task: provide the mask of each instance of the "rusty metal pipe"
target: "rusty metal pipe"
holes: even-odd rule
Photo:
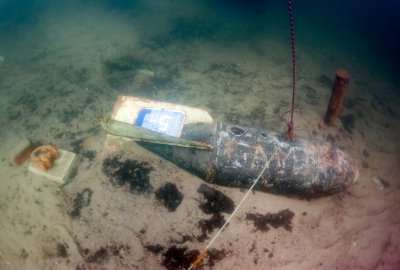
[[[326,124],[329,126],[336,126],[336,120],[340,113],[348,86],[350,78],[350,74],[345,70],[337,70],[336,75],[329,103],[326,114],[324,119]]]

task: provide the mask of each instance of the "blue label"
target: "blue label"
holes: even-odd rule
[[[136,121],[136,125],[153,131],[163,133],[175,137],[179,137],[181,132],[185,116],[184,112],[168,110],[147,108],[139,111]]]

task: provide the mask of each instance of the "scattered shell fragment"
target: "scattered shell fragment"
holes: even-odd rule
[[[150,70],[146,69],[142,69],[138,70],[138,73],[142,73],[140,74],[146,75],[150,77],[153,77],[154,76],[154,72]]]
[[[372,180],[377,186],[380,190],[384,190],[385,188],[389,187],[390,184],[386,181],[382,179],[378,176],[374,176],[371,178]]]

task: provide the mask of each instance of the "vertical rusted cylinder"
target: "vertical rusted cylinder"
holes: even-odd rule
[[[329,126],[334,126],[337,118],[341,110],[345,95],[347,91],[350,75],[346,70],[339,70],[336,72],[336,76],[331,95],[330,100],[326,114],[325,119],[325,123]]]

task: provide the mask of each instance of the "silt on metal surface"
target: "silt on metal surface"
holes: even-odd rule
[[[232,187],[249,188],[260,172],[267,167],[255,188],[257,190],[290,196],[309,197],[316,197],[333,194],[347,189],[357,178],[357,167],[354,161],[345,153],[341,150],[328,143],[319,143],[311,142],[298,138],[294,141],[284,141],[280,133],[254,128],[246,128],[220,123],[206,124],[189,125],[184,127],[181,137],[187,139],[209,144],[213,146],[211,150],[206,150],[187,148],[177,146],[140,142],[141,145],[181,167],[195,174],[210,183]]]

